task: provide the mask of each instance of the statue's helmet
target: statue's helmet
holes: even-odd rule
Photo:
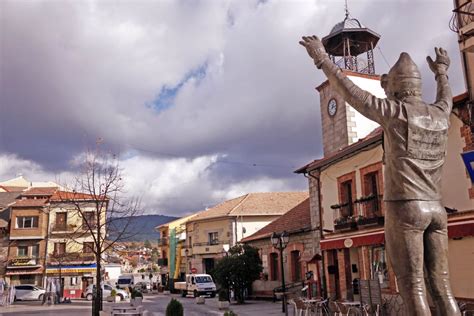
[[[402,52],[398,60],[390,70],[387,77],[388,81],[387,87],[394,96],[400,97],[409,95],[416,96],[421,96],[422,87],[421,74],[417,66],[410,57],[408,53]]]

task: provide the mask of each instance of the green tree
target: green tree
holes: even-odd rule
[[[145,240],[144,245],[145,248],[151,249],[152,247],[152,246],[149,240]]]
[[[213,272],[214,277],[221,287],[228,289],[232,288],[234,291],[235,297],[238,303],[244,303],[244,295],[245,289],[251,288],[252,283],[259,278],[262,271],[263,270],[261,261],[258,253],[258,249],[252,247],[248,245],[236,245],[229,250],[229,255],[218,262]]]

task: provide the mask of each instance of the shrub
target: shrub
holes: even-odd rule
[[[219,301],[229,301],[229,297],[228,292],[226,289],[222,288],[221,288],[219,292]]]
[[[224,314],[224,316],[237,316],[237,314],[230,310],[228,312],[227,310]]]
[[[113,288],[110,294],[110,296],[115,297],[117,295],[117,291],[114,289]]]
[[[172,298],[168,304],[166,310],[166,316],[183,316],[183,307],[181,303],[177,300],[173,298]]]
[[[143,294],[139,291],[135,289],[133,289],[131,294],[131,298],[134,299],[138,297],[139,297],[143,298]]]

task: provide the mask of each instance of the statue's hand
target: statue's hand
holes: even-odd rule
[[[436,59],[434,62],[430,56],[427,57],[427,61],[431,70],[432,70],[435,75],[437,75],[446,74],[450,64],[450,60],[448,56],[447,51],[442,48],[436,48],[435,46]]]
[[[321,41],[318,37],[313,35],[314,36],[305,36],[301,38],[304,39],[298,43],[305,47],[309,55],[314,61],[317,67],[320,68],[322,63],[322,62],[327,55],[325,48]]]

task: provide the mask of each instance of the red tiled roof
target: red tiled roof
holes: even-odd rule
[[[21,200],[17,200],[12,206],[13,207],[41,207],[46,205],[48,201],[48,199],[19,199]]]
[[[308,197],[308,192],[267,192],[263,193],[251,193],[226,201],[200,213],[188,220],[188,222],[192,222],[200,220],[228,216],[254,216],[277,215],[282,215]]]
[[[24,196],[50,196],[54,194],[58,189],[59,188],[53,187],[33,187],[25,191],[20,195]]]
[[[286,231],[289,233],[307,230],[309,230],[311,226],[310,208],[309,197],[289,211],[253,234],[243,239],[242,238],[242,242],[246,242],[265,238],[269,238],[273,232],[281,232]]]
[[[23,187],[9,186],[0,185],[0,188],[4,189],[7,192],[21,192],[28,188],[27,187]]]
[[[95,197],[93,196],[95,195],[76,192],[65,191],[61,191],[57,190],[52,196],[50,200],[53,201],[77,200],[91,200],[102,199],[102,196]]]
[[[307,172],[308,169],[313,170],[317,168],[329,165],[349,155],[352,155],[360,150],[380,141],[381,143],[382,139],[383,131],[382,127],[377,127],[370,133],[365,137],[361,139],[357,142],[347,146],[336,152],[326,157],[313,161],[302,167],[294,171],[296,173],[302,173]]]

